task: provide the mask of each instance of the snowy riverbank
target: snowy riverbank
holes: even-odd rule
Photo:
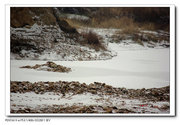
[[[136,88],[144,88],[163,87],[169,85],[169,48],[160,49],[150,48],[145,48],[138,45],[130,46],[125,49],[120,44],[110,43],[109,45],[111,49],[117,52],[117,56],[110,60],[92,61],[53,61],[57,64],[69,67],[73,70],[69,73],[59,73],[43,71],[38,71],[31,69],[24,69],[18,68],[27,65],[43,64],[47,61],[25,60],[11,60],[11,81],[28,81],[32,82],[43,81],[57,81],[61,80],[66,81],[78,81],[82,83],[84,82],[88,84],[95,82],[102,82],[107,83],[115,87]]]
[[[169,70],[170,66],[169,61],[169,49],[158,45],[154,48],[150,48],[146,46],[142,46],[129,40],[125,40],[119,43],[110,43],[103,33],[99,31],[108,45],[108,49],[116,56],[108,60],[80,61],[59,61],[49,60],[59,65],[71,68],[71,72],[66,73],[56,72],[49,72],[46,70],[42,70],[19,68],[27,65],[34,66],[38,64],[42,65],[47,63],[47,61],[33,60],[11,60],[11,70],[10,74],[11,86],[11,113],[152,113],[169,113],[170,106],[169,101],[170,72]],[[98,86],[94,82],[106,83]],[[53,82],[57,82],[58,86],[53,87]],[[72,84],[79,87],[73,88],[71,85]],[[49,86],[45,86],[47,82]],[[70,84],[70,86],[66,86],[66,84]],[[64,81],[63,84],[59,81]],[[23,82],[28,81],[30,82]],[[78,82],[71,82],[76,81]]]
[[[98,83],[96,82],[89,85],[84,83],[82,84],[78,82],[67,82],[63,81],[53,82],[38,82],[34,83],[26,82],[21,82],[11,81],[11,113],[169,113],[169,86],[161,88],[143,89],[136,89],[116,88],[108,85],[104,83]]]

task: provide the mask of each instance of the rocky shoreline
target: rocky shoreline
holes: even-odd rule
[[[157,103],[165,102],[169,103],[170,99],[170,87],[168,86],[160,88],[142,89],[133,89],[119,88],[113,87],[104,83],[95,82],[88,85],[84,83],[74,82],[76,81],[68,82],[64,81],[52,82],[37,82],[33,83],[26,81],[21,82],[19,81],[11,81],[10,88],[11,94],[17,94],[34,93],[37,95],[42,95],[46,93],[52,93],[56,96],[62,97],[58,99],[60,101],[67,96],[69,96],[68,98],[73,97],[71,96],[81,95],[89,93],[93,97],[97,96],[102,98],[99,99],[101,102],[104,101],[102,106],[99,102],[97,105],[92,104],[86,105],[82,104],[64,105],[60,105],[55,104],[51,105],[46,105],[43,107],[37,108],[32,108],[27,106],[19,108],[12,108],[12,107],[17,105],[13,103],[13,97],[11,97],[11,104],[12,102],[11,109],[11,113],[147,113],[147,112],[143,110],[141,111],[135,110],[139,108],[148,108],[157,109],[161,111],[168,111],[170,107],[167,105],[157,106],[151,103],[152,102],[154,103],[159,102]],[[122,105],[121,106],[117,105],[117,106],[113,104],[113,102],[109,99],[112,99],[113,97],[116,101],[121,100],[130,100],[131,103],[133,99],[134,100],[138,100],[143,103],[138,103],[137,106],[132,107],[132,109],[124,108],[123,105],[124,101],[122,101]],[[106,101],[108,101],[108,105],[105,104]],[[153,111],[149,113],[158,113]],[[95,100],[98,102],[98,99]]]
[[[54,82],[39,82],[31,83],[26,81],[22,82],[15,81],[11,81],[11,93],[17,93],[17,92],[21,93],[30,92],[34,92],[37,94],[42,94],[46,92],[49,92],[60,93],[64,95],[67,93],[80,94],[87,92],[92,93],[90,94],[107,95],[124,95],[124,99],[125,98],[137,99],[135,98],[145,99],[151,101],[168,101],[170,100],[169,91],[170,93],[170,88],[169,86],[160,88],[156,88],[146,89],[145,88],[141,89],[135,89],[117,88],[113,87],[104,83],[95,82],[88,85],[84,83],[82,84],[78,82],[73,81],[71,82],[62,81]]]

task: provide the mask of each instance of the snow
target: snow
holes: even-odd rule
[[[96,33],[103,38],[104,42],[108,45],[109,54],[110,56],[105,57],[99,55],[103,52],[96,52],[87,48],[71,45],[64,45],[67,43],[61,43],[61,45],[56,47],[55,50],[59,50],[56,48],[60,48],[62,50],[59,54],[55,53],[58,51],[50,51],[45,52],[37,58],[42,60],[14,60],[16,55],[11,52],[11,58],[10,67],[11,65],[10,80],[13,81],[28,81],[32,82],[45,81],[77,81],[88,84],[95,82],[100,82],[105,83],[114,87],[124,87],[128,89],[155,88],[163,87],[169,85],[170,85],[170,60],[170,52],[169,48],[165,48],[161,46],[165,43],[168,44],[167,41],[162,41],[161,43],[157,43],[153,48],[149,48],[145,42],[143,47],[131,40],[123,40],[118,43],[109,43],[111,42],[109,38],[120,29],[102,29],[86,28],[84,29],[78,29],[79,32],[82,32],[90,30]],[[120,96],[108,95],[94,95],[90,93],[86,93],[75,95],[69,93],[64,96],[59,93],[47,92],[43,94],[36,94],[33,92],[27,92],[25,93],[11,93],[11,109],[17,110],[21,108],[29,107],[37,110],[48,106],[59,105],[67,106],[78,105],[82,106],[87,105],[115,106],[119,108],[125,108],[136,112],[143,113],[141,112],[150,113],[169,113],[169,109],[167,110],[160,110],[159,108],[164,105],[169,106],[169,102],[149,102],[143,101],[139,99],[127,99]],[[46,59],[54,62],[59,65],[62,65],[71,68],[73,72],[65,73],[42,71],[31,69],[19,68],[23,66],[29,65],[33,66],[37,64],[45,64],[47,61],[41,61]],[[80,48],[86,50],[93,57],[102,60],[87,61],[61,61],[64,60],[77,60],[82,53],[73,54],[68,51],[64,50],[64,48],[68,48],[76,52]],[[23,50],[22,52],[25,56],[26,52],[30,57],[35,53]],[[30,30],[39,32],[38,26],[34,25]],[[156,33],[148,31],[142,31],[145,33]],[[62,54],[63,51],[67,56],[63,57]],[[96,109],[100,112],[103,109]],[[116,57],[110,58],[111,55]],[[86,58],[84,55],[83,60]],[[18,30],[24,30],[23,28]]]
[[[20,39],[31,40],[30,45],[31,45],[35,46],[39,51],[39,47],[41,52],[37,52],[37,50],[31,47],[27,50],[23,49],[18,53],[15,54],[11,52],[11,59],[35,60],[59,60],[63,61],[82,60],[99,60],[110,59],[114,56],[116,56],[116,54],[112,52],[107,50],[107,51],[102,50],[98,51],[95,51],[95,49],[80,45],[75,38],[70,39],[69,37],[68,39],[69,34],[66,34],[62,32],[58,26],[52,26],[40,25],[34,24],[32,27],[28,28],[12,28],[11,26],[11,37],[14,39]],[[103,33],[103,29],[102,28],[101,30],[102,34],[107,33],[106,29]],[[55,37],[57,42],[58,43],[54,43]]]
[[[71,93],[69,93],[64,96],[61,95],[63,94],[56,94],[52,92],[47,92],[43,94],[36,94],[32,92],[29,92],[25,93],[11,93],[11,109],[18,110],[19,108],[23,109],[29,107],[27,108],[37,109],[44,108],[49,106],[60,105],[65,107],[68,106],[76,105],[81,106],[85,105],[87,106],[91,105],[104,106],[111,106],[109,107],[115,106],[118,108],[123,108],[131,110],[137,112],[142,113],[140,112],[153,113],[169,113],[169,110],[165,110],[165,111],[158,109],[162,107],[161,106],[165,105],[169,105],[169,103],[167,102],[145,102],[141,100],[133,99],[129,99],[123,98],[120,96],[105,95],[103,96],[98,95],[94,95],[90,93],[86,93],[75,95],[74,95]],[[95,109],[97,110],[101,113],[101,109]]]
[[[91,19],[89,17],[81,15],[73,14],[65,14],[66,17],[70,19],[82,20],[85,21]]]
[[[146,33],[148,33],[157,35],[158,33],[158,32],[146,30],[141,30],[141,32]]]
[[[46,53],[46,52],[39,56],[37,60],[11,60],[11,81],[28,81],[32,82],[43,81],[57,81],[61,80],[66,81],[77,81],[89,84],[93,82],[102,82],[111,85],[115,87],[138,88],[146,88],[163,87],[169,85],[170,78],[169,63],[169,48],[165,48],[159,45],[166,43],[167,45],[167,41],[162,41],[153,48],[149,48],[144,42],[144,46],[138,44],[131,40],[123,40],[118,43],[110,43],[110,38],[117,32],[121,29],[87,28],[80,28],[77,32],[91,31],[95,32],[102,37],[104,41],[108,46],[109,51],[104,53],[107,56],[103,56],[103,52],[96,52],[90,49],[83,47],[79,47],[72,45],[68,45],[69,47],[63,43],[59,46],[55,47],[62,49],[58,55],[54,50]],[[53,61],[57,64],[72,68],[72,72],[68,73],[60,73],[43,71],[39,71],[31,69],[24,69],[18,68],[27,65],[43,64],[47,61],[37,61],[38,59],[45,60],[49,60]],[[87,61],[73,61],[74,59],[77,60],[80,56],[84,60],[88,59],[88,56],[99,59],[101,60]],[[74,51],[80,49],[80,48],[88,51],[90,53],[83,56],[81,56],[85,53],[78,52]],[[34,24],[30,30],[38,32],[39,26]],[[15,59],[13,54],[11,52],[11,59]],[[26,54],[28,52],[23,49],[22,53]],[[142,31],[144,32],[153,33],[155,32],[149,31]],[[66,52],[64,57],[62,52]],[[62,61],[64,60],[73,60],[71,61]],[[71,53],[73,49],[73,51],[75,54]],[[13,32],[15,30],[12,28]],[[70,52],[66,50],[71,50]]]
[[[25,60],[11,60],[11,81],[28,81],[32,82],[43,81],[57,81],[61,80],[66,81],[78,81],[82,83],[86,83],[89,84],[93,82],[102,82],[116,87],[135,88],[133,89],[142,88],[146,88],[163,87],[169,85],[169,79],[170,81],[169,74],[169,48],[160,49],[150,48],[144,48],[137,44],[133,46],[132,44],[126,47],[122,46],[121,44],[109,43],[109,47],[113,50],[117,52],[117,56],[110,60],[88,61],[53,61],[57,64],[72,68],[72,72],[68,73],[59,73],[43,71],[39,71],[31,69],[23,69],[18,67],[28,65],[43,64],[47,61]]]
[[[47,92],[43,94],[36,94],[33,92],[29,92],[25,93],[11,93],[11,99],[14,99],[11,102],[11,104],[22,105],[29,107],[35,108],[36,106],[41,105],[68,105],[79,104],[90,105],[97,104],[99,103],[95,102],[95,99],[99,97],[95,95],[93,95],[90,93],[81,94],[77,95],[72,95],[72,93],[68,93],[64,98],[62,95],[63,94],[58,94],[58,95],[52,92]]]

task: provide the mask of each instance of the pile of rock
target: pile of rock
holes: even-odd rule
[[[21,93],[30,92],[34,92],[37,94],[42,94],[46,92],[53,92],[57,94],[60,93],[64,95],[67,93],[72,93],[75,95],[77,94],[88,93],[100,95],[104,95],[123,96],[123,98],[136,99],[140,99],[152,101],[169,101],[169,86],[161,88],[141,89],[135,89],[117,88],[113,87],[104,83],[101,83],[95,82],[88,85],[84,83],[82,84],[78,82],[73,81],[71,82],[62,81],[54,82],[38,82],[32,83],[24,81],[22,82],[15,81],[11,81],[11,84],[10,89],[12,93],[17,93],[17,92]]]
[[[19,67],[22,68],[34,69],[47,71],[56,72],[70,72],[71,70],[71,68],[68,68],[61,65],[57,65],[56,63],[48,61],[46,64],[42,64],[42,65],[37,64],[34,66],[28,66],[30,65]]]

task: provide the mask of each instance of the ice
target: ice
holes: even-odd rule
[[[86,48],[90,53],[91,57],[97,57],[102,60],[86,61],[63,61],[64,60],[73,60],[79,57],[80,53],[76,56],[70,53],[66,53],[67,56],[63,59],[61,53],[57,55],[56,52],[45,53],[38,58],[44,60],[50,60],[60,65],[72,68],[72,72],[66,73],[59,73],[43,71],[39,71],[31,69],[22,69],[18,67],[28,65],[43,64],[47,61],[27,60],[11,60],[11,81],[28,81],[32,82],[43,81],[57,81],[61,80],[66,81],[78,81],[82,83],[86,83],[89,84],[93,82],[102,82],[111,85],[115,87],[138,88],[147,88],[162,87],[170,85],[170,75],[169,48],[160,47],[159,45],[168,42],[166,41],[161,41],[161,43],[158,43],[156,47],[152,48],[147,47],[144,42],[144,46],[138,44],[131,40],[123,40],[118,43],[110,43],[108,38],[117,32],[121,29],[115,29],[93,28],[80,28],[77,32],[82,32],[90,30],[96,33],[103,38],[104,42],[108,45],[108,49],[114,57],[108,57],[98,56],[103,52],[96,52]],[[142,31],[144,32],[155,33],[150,31]],[[37,25],[34,25],[33,28],[37,28]],[[83,60],[87,57],[83,57],[82,56]],[[85,49],[83,46],[81,49]],[[71,48],[73,48],[73,44]]]
[[[148,48],[144,49],[138,49],[137,45],[125,49],[119,44],[113,43],[108,44],[110,45],[111,49],[117,52],[117,56],[110,60],[88,61],[53,61],[57,64],[72,68],[72,72],[68,73],[59,73],[43,71],[39,71],[31,69],[22,69],[18,67],[28,65],[43,64],[47,61],[25,60],[11,60],[11,81],[28,81],[32,82],[43,81],[57,81],[61,80],[66,81],[78,81],[82,83],[86,83],[89,84],[93,82],[100,82],[105,83],[111,85],[115,87],[138,88],[146,88],[163,87],[169,85],[169,79],[170,81],[169,74],[170,76],[169,69],[169,48],[159,49],[152,48],[152,49]]]

